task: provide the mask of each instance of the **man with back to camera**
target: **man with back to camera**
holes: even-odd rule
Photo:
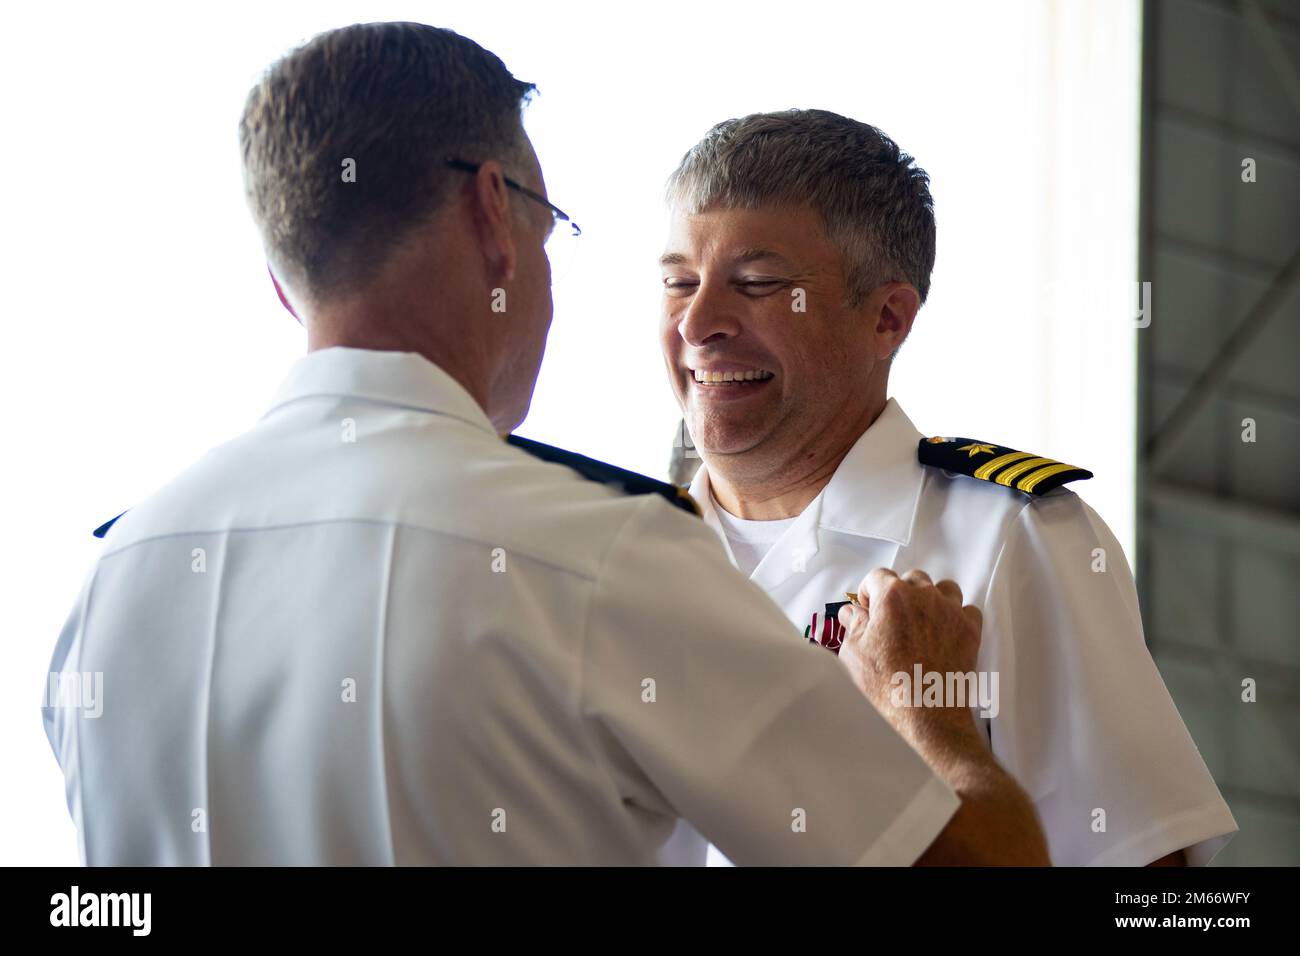
[[[797,639],[777,607],[735,571],[697,515],[653,493],[629,494],[586,477],[611,478],[638,491],[674,490],[531,442],[522,448],[502,440],[528,410],[552,314],[546,241],[566,218],[551,202],[520,114],[531,87],[513,78],[498,58],[461,36],[420,24],[379,22],[324,33],[277,63],[251,91],[239,129],[246,185],[279,296],[307,329],[308,346],[261,419],[101,530],[106,541],[55,648],[53,676],[103,675],[103,714],[91,720],[54,698],[43,709],[86,864],[446,864],[703,862],[705,836],[740,863],[1046,863],[1042,834],[1025,795],[985,749],[968,709],[943,707],[907,720],[910,745],[868,701],[880,699],[879,675],[914,664],[957,670],[974,666],[981,618],[951,582],[876,570],[861,582],[859,612],[838,662]]]
[[[953,580],[985,616],[978,671],[981,721],[988,746],[1033,798],[1055,864],[1128,865],[1207,863],[1237,829],[1145,646],[1136,592],[1122,549],[1104,523],[1065,483],[1092,476],[1082,468],[983,440],[920,434],[887,391],[890,366],[928,293],[935,254],[935,222],[927,175],[879,129],[828,111],[791,110],[722,121],[686,154],[668,184],[669,234],[663,258],[662,354],[690,436],[675,443],[703,461],[689,489],[738,568],[764,589],[811,641],[835,648],[843,637],[835,616],[860,567],[923,568]],[[919,713],[921,683],[910,668],[876,705]]]

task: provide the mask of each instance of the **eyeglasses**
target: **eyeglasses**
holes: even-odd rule
[[[543,196],[508,177],[503,177],[506,186],[549,209],[553,219],[552,228],[545,242],[546,253],[551,269],[551,277],[553,282],[569,271],[575,257],[578,245],[576,241],[582,232],[579,226],[571,220],[569,216]],[[480,169],[482,164],[468,162],[448,157],[446,161],[448,167],[475,175]]]

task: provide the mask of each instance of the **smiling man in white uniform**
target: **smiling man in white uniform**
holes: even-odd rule
[[[254,428],[211,452],[114,523],[56,647],[44,715],[86,864],[420,864],[704,862],[703,834],[743,863],[1044,863],[1046,849],[1026,795],[980,746],[969,711],[935,711],[904,740],[871,704],[881,689],[871,672],[912,662],[959,667],[976,657],[980,618],[950,582],[872,574],[843,667],[824,651],[797,642],[780,610],[731,567],[713,535],[675,489],[533,444],[502,441],[529,406],[552,314],[546,241],[570,223],[550,202],[519,111],[530,90],[473,41],[421,24],[368,24],[324,34],[275,65],[251,92],[239,130],[249,198],[283,301],[305,324],[308,347]],[[96,707],[79,709],[84,686],[95,688]]]
[[[662,263],[664,290],[662,340],[668,372],[702,465],[689,489],[738,566],[771,596],[809,640],[834,649],[842,638],[835,617],[860,567],[917,568],[954,580],[985,615],[978,672],[994,695],[981,720],[993,751],[1033,797],[1056,865],[1204,864],[1237,828],[1145,648],[1136,592],[1121,548],[1100,518],[1064,484],[1091,475],[1081,468],[981,440],[921,435],[887,391],[889,367],[928,292],[935,251],[935,224],[927,176],[874,127],[820,110],[755,115],[719,124],[687,154],[669,182],[670,232]]]

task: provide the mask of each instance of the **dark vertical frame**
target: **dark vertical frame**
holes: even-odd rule
[[[1154,193],[1155,143],[1154,117],[1158,82],[1158,28],[1162,0],[1144,0],[1142,13],[1139,166],[1138,174],[1139,198],[1137,261],[1138,282],[1151,281],[1154,264],[1155,197]],[[1154,603],[1146,592],[1150,582],[1149,508],[1147,490],[1152,479],[1146,449],[1153,413],[1153,350],[1150,340],[1155,328],[1154,316],[1158,311],[1159,291],[1153,283],[1150,303],[1152,324],[1144,329],[1135,329],[1137,348],[1135,455],[1135,575],[1144,618],[1153,613]],[[1148,644],[1153,629],[1147,626]]]

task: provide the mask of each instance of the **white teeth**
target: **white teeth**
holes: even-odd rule
[[[697,369],[693,371],[695,382],[702,384],[721,384],[754,381],[761,381],[773,377],[773,373],[765,370],[748,370],[741,372],[710,372]]]

